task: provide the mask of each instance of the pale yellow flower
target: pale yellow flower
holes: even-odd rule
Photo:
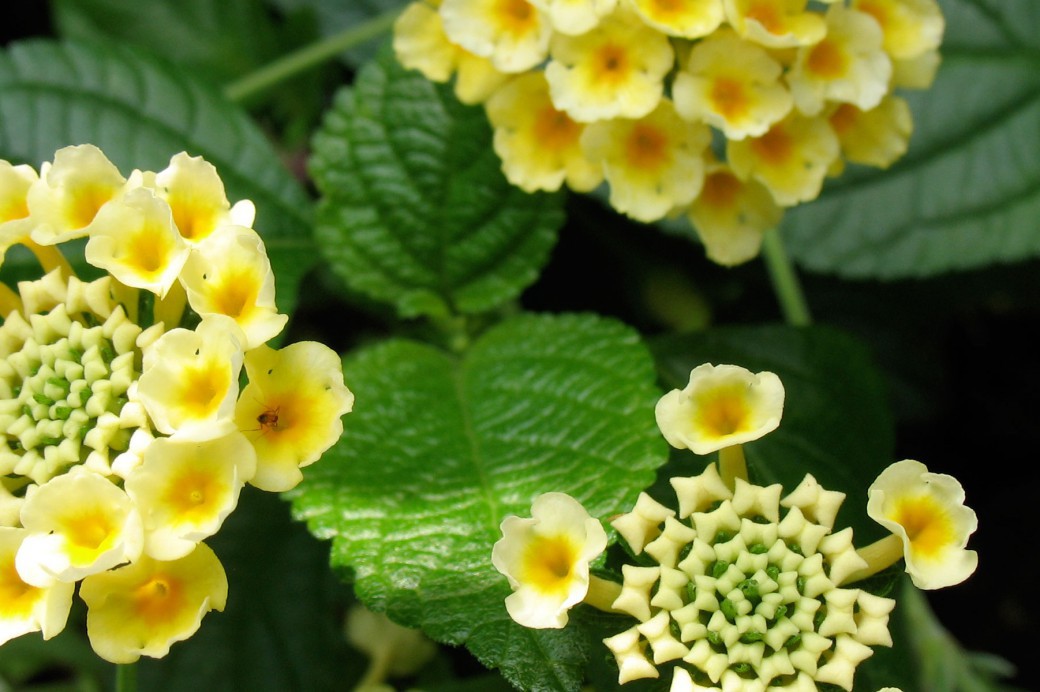
[[[142,465],[131,473],[125,483],[127,493],[138,507],[142,508],[145,533],[144,554],[159,560],[177,559],[191,552],[200,541],[216,533],[225,519],[236,507],[240,490],[255,472],[256,462],[253,448],[241,433],[235,432],[223,437],[205,441],[180,441],[167,438],[156,439],[145,450]]]
[[[25,582],[16,569],[16,555],[25,537],[29,535],[28,531],[18,528],[0,527],[0,645],[25,633],[40,631],[44,639],[50,639],[64,629],[70,609],[75,584],[56,582],[46,587],[33,586]]]
[[[450,79],[455,69],[459,53],[462,49],[450,41],[444,32],[442,20],[437,8],[422,0],[410,3],[394,22],[393,33],[393,48],[398,61],[406,68],[418,70],[428,79],[435,82],[445,82]]]
[[[743,37],[770,48],[783,48],[810,45],[822,39],[826,32],[825,22],[820,14],[807,8],[808,0],[724,0],[727,19],[732,27]]]
[[[541,63],[546,57],[552,28],[546,16],[526,0],[443,0],[440,11],[445,33],[451,42],[478,56],[488,58],[497,70],[508,73],[523,72]]]
[[[610,14],[617,5],[617,0],[530,0],[531,4],[546,13],[554,30],[559,33],[571,35],[580,35],[594,28],[603,16]]]
[[[136,188],[128,192],[119,199],[105,205],[95,217],[85,252],[85,259],[91,264],[107,271],[124,284],[151,291],[162,299],[176,280],[190,252],[189,246],[178,234],[169,205],[147,188]]]
[[[123,192],[126,181],[117,169],[96,146],[88,144],[62,148],[55,153],[53,162],[44,162],[40,169],[39,179],[30,188],[27,198],[27,203],[35,224],[32,237],[35,242],[46,245],[58,243],[87,235],[87,230],[100,209],[108,202]]]
[[[29,216],[27,197],[29,189],[38,178],[36,171],[31,166],[25,165],[14,166],[5,160],[0,160],[0,264],[2,264],[6,250],[14,244],[29,236],[32,230],[33,223]]]
[[[230,224],[251,227],[256,211],[251,201],[244,200],[231,207],[226,197],[223,183],[215,167],[200,156],[193,157],[182,152],[173,156],[167,168],[157,173],[154,180],[157,192],[169,205],[176,228],[184,240],[193,245],[206,241],[221,225]]]
[[[502,162],[502,169],[510,183],[528,192],[539,190],[555,191],[566,182],[569,188],[581,192],[586,192],[596,187],[604,179],[601,169],[587,160],[580,147],[580,137],[585,128],[585,124],[576,122],[565,113],[556,109],[549,96],[548,85],[542,72],[537,71],[519,76],[495,92],[485,105],[488,118],[494,129],[494,147]]]
[[[936,48],[909,59],[893,59],[893,71],[891,83],[891,88],[928,89],[934,81],[941,62],[941,55]]]
[[[691,120],[701,120],[721,130],[731,140],[762,135],[775,123],[788,114],[792,106],[792,97],[780,80],[783,68],[766,50],[737,36],[730,31],[721,31],[695,44],[684,69],[678,72],[672,89],[676,108],[682,117]]]
[[[727,142],[727,158],[733,170],[743,179],[755,178],[769,190],[777,204],[788,207],[818,197],[828,171],[841,152],[838,139],[828,122],[822,118],[808,118],[794,113],[773,126],[767,133],[760,137]]]
[[[238,391],[238,378],[243,358],[241,332],[231,318],[221,315],[211,315],[203,318],[195,330],[180,328],[164,333],[144,354],[142,373],[138,381],[137,398],[143,405],[156,428],[162,433],[188,439],[211,439],[234,431],[233,417]]]
[[[57,581],[72,582],[136,559],[140,555],[143,544],[142,521],[137,509],[124,491],[102,476],[78,467],[68,473],[53,478],[30,493],[21,509],[21,524],[29,532],[18,551],[16,561],[18,571],[23,580],[36,586],[46,587]]]
[[[690,39],[701,38],[714,32],[722,23],[725,17],[722,0],[630,0],[632,5],[641,18],[650,26],[668,35]]]
[[[843,5],[835,4],[826,12],[827,35],[814,45],[799,48],[793,65],[787,76],[796,105],[801,112],[807,115],[817,115],[828,101],[850,103],[863,110],[873,109],[888,92],[892,69],[891,61],[883,49],[880,26],[870,14],[847,9]]]
[[[782,415],[784,399],[784,387],[775,373],[765,371],[755,374],[739,366],[703,364],[691,371],[689,384],[683,389],[670,391],[660,399],[655,410],[658,425],[666,440],[673,446],[680,449],[688,449],[698,454],[707,454],[722,448],[755,440],[778,427]]]
[[[924,464],[913,460],[903,460],[888,467],[869,488],[867,512],[870,517],[902,539],[907,571],[916,586],[923,589],[935,589],[957,584],[968,578],[977,568],[977,552],[965,548],[969,537],[978,527],[975,512],[963,504],[965,496],[961,484],[951,476],[929,472]]]
[[[839,139],[843,157],[850,162],[885,169],[905,154],[913,126],[910,109],[906,101],[898,96],[888,96],[875,108],[865,112],[850,104],[842,104],[827,118]]]
[[[938,4],[935,0],[852,0],[851,7],[856,10],[867,13],[874,17],[881,27],[884,37],[884,48],[894,60],[907,60],[915,58],[927,52],[936,50],[940,45],[945,28],[945,22]]]
[[[316,342],[297,342],[278,351],[262,345],[245,355],[245,366],[249,381],[238,400],[234,414],[236,426],[251,442],[257,454],[257,471],[249,483],[267,491],[284,491],[295,487],[302,478],[301,468],[314,462],[339,439],[343,429],[341,417],[352,409],[354,396],[344,384],[340,357],[329,348]]]
[[[568,610],[583,600],[589,590],[589,563],[606,548],[606,534],[598,520],[591,517],[580,503],[564,493],[547,493],[537,497],[532,503],[532,518],[506,517],[501,524],[502,538],[493,546],[492,559],[495,568],[506,577],[514,592],[505,599],[506,608],[513,620],[524,626],[534,628],[562,628],[568,623]]]
[[[205,243],[196,247],[184,265],[180,280],[186,291],[189,304],[198,315],[224,315],[233,319],[244,334],[243,350],[248,350],[266,342],[281,332],[288,319],[288,315],[278,314],[275,302],[275,280],[264,244],[257,232],[242,226],[225,226]]]
[[[657,106],[662,96],[664,76],[673,68],[674,53],[667,37],[647,26],[631,11],[619,7],[615,12],[604,18],[596,28],[580,36],[553,35],[550,47],[551,58],[545,70],[554,104],[577,121],[588,122],[619,117],[635,119],[648,114]]]
[[[741,181],[726,164],[716,163],[709,166],[701,192],[689,209],[689,218],[705,247],[707,256],[713,261],[724,266],[735,266],[758,256],[765,231],[778,226],[784,210],[775,202],[767,189],[755,180]]]
[[[226,574],[218,559],[208,546],[200,543],[190,554],[175,561],[160,561],[144,556],[132,564],[117,570],[93,575],[84,579],[79,593],[87,605],[87,630],[91,645],[97,654],[110,662],[123,664],[135,662],[141,655],[158,658],[166,656],[172,643],[189,638],[197,631],[205,614],[212,610],[222,611],[226,604],[228,589]]]
[[[656,221],[671,213],[688,205],[700,191],[703,182],[704,154],[711,137],[709,129],[703,124],[686,122],[679,117],[670,101],[662,100],[652,112],[638,120],[619,119],[589,124],[581,138],[582,148],[589,161],[602,167],[604,176],[610,185],[610,203],[617,210],[635,219],[646,222]]]

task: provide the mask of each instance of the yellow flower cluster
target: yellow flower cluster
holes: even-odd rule
[[[904,154],[912,127],[908,103],[892,93],[895,88],[926,88],[935,76],[944,21],[936,0],[824,0],[826,12],[807,0],[417,0],[406,9],[395,25],[394,47],[400,63],[442,83],[456,75],[455,92],[465,103],[484,103],[506,178],[526,191],[559,189],[563,185],[583,193],[607,181],[614,208],[644,223],[686,213],[714,261],[728,266],[757,256],[763,232],[779,222],[784,208],[817,198],[826,176],[840,174],[845,161],[884,168]]]
[[[76,583],[87,608],[87,632],[94,650],[116,664],[167,654],[172,643],[193,635],[207,611],[224,609],[229,585],[219,559],[202,541],[216,533],[233,509],[246,482],[267,491],[286,491],[302,479],[300,468],[313,462],[338,439],[354,398],[344,384],[339,356],[321,344],[305,341],[276,350],[266,345],[288,321],[275,307],[274,278],[264,244],[252,226],[255,208],[248,200],[230,206],[217,170],[201,158],[177,153],[162,172],[134,170],[126,179],[96,146],[84,145],[61,149],[38,170],[0,160],[0,263],[13,246],[24,246],[38,258],[44,276],[11,288],[0,284],[0,475],[0,643],[34,630],[49,639],[65,627]],[[83,257],[102,278],[80,281],[57,246],[84,239]]]

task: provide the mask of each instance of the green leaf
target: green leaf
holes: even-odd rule
[[[56,150],[71,144],[94,143],[127,175],[133,168],[160,170],[168,165],[171,156],[181,151],[203,156],[217,167],[232,202],[246,197],[257,206],[256,229],[263,235],[278,281],[280,310],[291,310],[301,276],[313,264],[315,252],[310,234],[310,204],[300,185],[286,170],[263,135],[241,109],[229,102],[211,86],[159,59],[121,47],[32,40],[15,44],[0,54],[0,158],[34,165],[51,160]]]
[[[736,364],[754,371],[770,370],[779,376],[785,388],[785,413],[778,429],[744,447],[753,481],[763,484],[780,483],[790,491],[810,472],[824,487],[847,493],[836,526],[854,526],[858,546],[882,536],[885,532],[866,516],[866,490],[880,472],[892,462],[894,439],[884,383],[863,346],[843,333],[825,327],[797,328],[780,326],[719,328],[705,333],[661,337],[650,342],[667,387],[684,388],[694,367],[706,362]],[[696,459],[691,452],[678,453],[676,464],[689,465]],[[687,475],[699,472],[699,467],[681,472]]]
[[[311,169],[322,195],[316,231],[317,241],[334,270],[351,287],[377,300],[392,303],[403,317],[486,312],[515,297],[536,278],[556,240],[556,229],[563,223],[562,194],[527,194],[507,183],[491,145],[491,131],[482,109],[460,105],[448,87],[432,84],[418,73],[403,69],[388,49],[360,72],[352,90],[342,90],[315,140]]]
[[[1040,236],[1035,230],[1040,207],[1040,96],[1040,5],[1034,0],[946,0],[941,3],[948,24],[942,51],[943,63],[932,89],[908,94],[915,125],[909,153],[889,170],[853,169],[827,187],[820,199],[790,211],[782,228],[793,256],[806,267],[849,277],[901,278],[926,276],[1040,256]]]
[[[187,641],[174,644],[169,655],[160,660],[142,659],[139,665],[140,689],[193,692],[315,690],[342,689],[345,678],[360,678],[367,663],[363,657],[349,650],[342,629],[347,593],[327,569],[328,549],[309,536],[302,525],[291,522],[287,505],[276,496],[248,488],[243,493],[239,506],[212,540],[208,541],[224,565],[230,585],[226,611],[207,614],[199,631]]]
[[[332,564],[355,574],[357,596],[372,609],[385,612],[403,624],[422,627],[434,640],[465,645],[486,665],[500,667],[507,678],[524,689],[577,689],[590,648],[579,629],[529,630],[513,623],[504,609],[508,583],[491,565],[491,547],[500,536],[499,524],[506,515],[529,516],[532,498],[546,491],[567,492],[582,502],[593,516],[604,517],[629,509],[667,455],[653,418],[656,391],[652,361],[635,333],[617,323],[592,316],[524,316],[516,317],[486,332],[461,359],[414,341],[394,340],[366,349],[345,362],[346,379],[358,398],[355,411],[346,417],[344,436],[291,495],[295,512],[317,537],[333,539]]]

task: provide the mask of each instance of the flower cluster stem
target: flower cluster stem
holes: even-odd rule
[[[61,269],[62,277],[66,279],[74,275],[71,265],[60,251],[56,245],[40,245],[27,238],[20,241],[28,249],[33,253],[43,270],[44,274],[46,274],[57,268]]]
[[[116,692],[136,692],[137,688],[137,667],[136,662],[127,664],[117,664],[116,669],[115,688]]]
[[[359,691],[373,688],[385,682],[388,676],[391,662],[393,658],[393,651],[389,648],[381,648],[371,659],[369,665],[364,675],[354,689]]]
[[[621,593],[622,589],[621,585],[594,575],[590,575],[589,580],[589,588],[586,596],[584,602],[601,611],[614,613],[619,612],[611,606]]]
[[[792,326],[807,326],[813,322],[800,281],[777,229],[771,229],[765,233],[763,241],[763,257],[770,275],[774,291],[780,304],[786,323]]]
[[[726,486],[732,490],[735,486],[735,481],[738,477],[746,482],[748,479],[748,473],[745,456],[741,445],[738,444],[725,447],[719,450],[719,474]]]
[[[866,561],[867,566],[850,574],[844,579],[842,583],[852,583],[869,577],[887,568],[904,557],[904,548],[902,539],[898,536],[892,534],[856,551]]]
[[[346,50],[369,41],[390,29],[399,12],[395,10],[380,15],[290,53],[247,75],[225,85],[224,92],[228,99],[239,103],[248,101],[278,84],[306,71],[314,68]]]

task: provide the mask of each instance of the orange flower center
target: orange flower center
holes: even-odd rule
[[[554,150],[559,150],[567,148],[575,144],[580,136],[583,128],[565,114],[548,105],[541,110],[536,117],[533,132],[538,142],[547,149]]]
[[[609,43],[601,46],[595,58],[593,73],[597,81],[604,82],[615,85],[625,80],[630,69],[628,56],[625,47]]]
[[[792,137],[781,127],[777,125],[763,136],[751,141],[750,146],[759,159],[771,166],[780,166],[789,161],[794,152],[795,144]]]
[[[777,10],[775,3],[768,0],[764,2],[752,3],[748,8],[744,18],[754,20],[762,25],[764,29],[770,33],[776,34],[781,32],[783,28],[782,16]]]
[[[847,72],[847,56],[834,41],[823,39],[811,49],[806,62],[806,66],[809,71],[825,79],[837,79]]]
[[[701,193],[700,198],[704,203],[717,208],[730,208],[734,206],[741,188],[741,183],[732,173],[721,171],[709,175],[705,180]]]
[[[670,160],[668,145],[669,141],[667,136],[660,129],[645,123],[638,123],[631,129],[626,141],[626,158],[633,167],[646,171],[653,171],[661,167]]]
[[[710,393],[699,401],[696,411],[701,427],[707,430],[709,434],[719,437],[723,437],[740,432],[748,426],[749,413],[744,392],[730,389]]]
[[[834,130],[839,136],[848,132],[856,123],[861,113],[859,109],[850,104],[842,104],[830,116],[829,121]]]
[[[746,114],[749,104],[749,99],[743,84],[736,79],[721,77],[714,80],[709,97],[716,111],[728,121],[733,121]]]
[[[498,0],[496,7],[495,7],[500,30],[515,37],[524,36],[537,28],[537,14],[532,6],[525,0]]]

